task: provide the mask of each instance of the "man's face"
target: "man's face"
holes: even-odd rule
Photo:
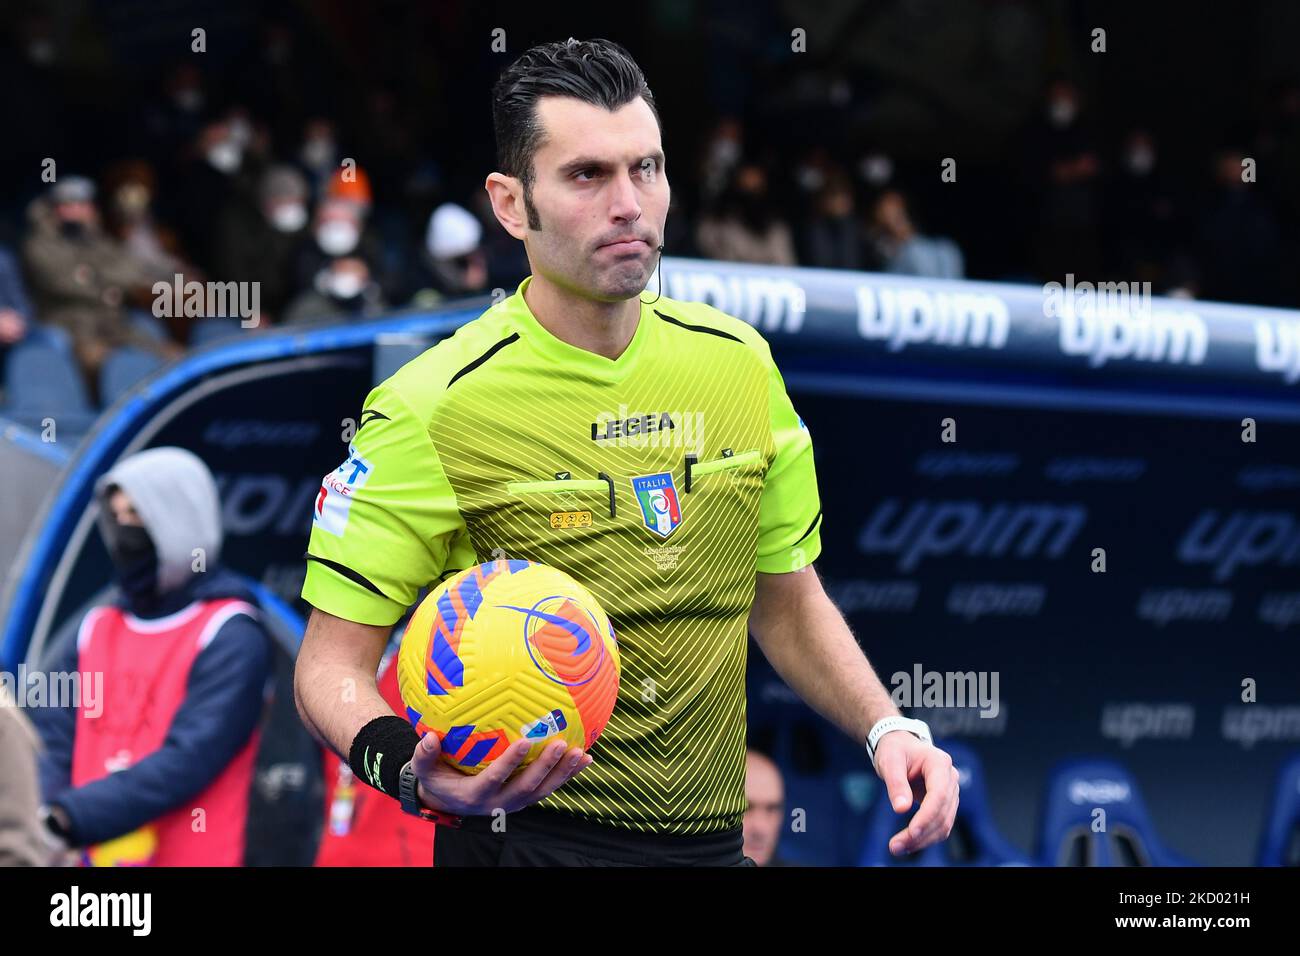
[[[771,762],[750,757],[747,761],[746,782],[745,786],[748,808],[743,819],[743,852],[760,866],[767,866],[773,857],[781,833],[784,817],[784,800],[783,785],[779,772]]]
[[[114,489],[109,498],[109,506],[117,523],[122,526],[142,526],[142,521],[128,496],[121,489]]]
[[[545,96],[537,102],[538,119],[544,131],[543,143],[535,154],[531,199],[540,229],[529,228],[519,181],[503,176],[516,200],[507,209],[514,214],[502,222],[512,235],[524,240],[533,270],[558,286],[584,297],[608,302],[627,300],[643,291],[656,265],[670,198],[658,125],[649,106],[640,97],[612,112],[570,97]]]

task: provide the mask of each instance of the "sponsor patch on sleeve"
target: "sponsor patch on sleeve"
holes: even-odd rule
[[[355,452],[350,444],[348,459],[334,471],[324,477],[313,510],[313,524],[338,537],[343,535],[353,499],[358,490],[365,485],[373,471],[373,464]]]

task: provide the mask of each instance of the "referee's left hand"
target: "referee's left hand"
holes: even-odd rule
[[[902,815],[912,808],[915,799],[921,799],[921,804],[908,826],[893,836],[889,844],[890,852],[896,856],[913,853],[947,838],[951,832],[959,804],[959,784],[958,773],[947,753],[908,732],[899,730],[885,734],[879,741],[876,750],[876,769],[887,790],[893,810]]]

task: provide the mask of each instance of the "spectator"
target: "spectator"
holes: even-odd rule
[[[333,176],[339,171],[342,155],[337,143],[337,130],[333,121],[323,117],[313,117],[305,124],[302,141],[297,151],[297,163],[306,176],[312,196],[318,198],[324,196]]]
[[[305,290],[292,301],[284,312],[283,323],[290,324],[306,321],[333,320],[352,320],[378,315],[385,307],[379,286],[372,278],[369,266],[365,259],[357,255],[348,255],[331,259],[318,273],[312,287]]]
[[[733,178],[736,167],[744,153],[744,132],[742,124],[734,117],[723,117],[717,123],[705,151],[700,172],[700,199],[707,205],[712,204],[720,198]]]
[[[302,291],[312,289],[321,270],[327,268],[333,260],[346,256],[357,256],[369,263],[377,262],[381,252],[378,238],[366,225],[362,206],[353,201],[326,197],[318,203],[312,229],[312,241],[302,243],[297,255],[295,287]]]
[[[930,237],[919,234],[912,220],[906,199],[899,189],[887,188],[875,200],[872,206],[870,232],[884,272],[934,278],[957,279],[964,278],[964,261],[961,251],[952,240],[940,237]]]
[[[790,266],[797,264],[790,227],[774,214],[764,168],[756,163],[745,163],[737,168],[731,185],[721,199],[715,212],[702,219],[697,228],[696,238],[698,247],[705,256],[716,260]]]
[[[309,221],[307,183],[301,173],[291,166],[271,166],[259,180],[256,205],[241,202],[228,209],[218,229],[218,246],[216,254],[216,271],[225,280],[259,282],[263,317],[274,319],[284,309],[294,292],[296,259]]]
[[[429,865],[433,858],[433,846],[436,828],[402,810],[398,802],[388,798],[371,787],[357,784],[349,764],[325,748],[322,754],[326,819],[314,865],[320,867],[395,866],[416,867]],[[405,712],[397,677],[397,652],[401,639],[395,636],[381,659],[377,675],[377,688],[395,715]]]
[[[181,245],[194,260],[210,272],[215,268],[218,251],[218,230],[223,219],[232,209],[255,204],[254,192],[258,174],[258,164],[247,149],[249,138],[241,124],[219,119],[204,125],[195,136],[182,163],[174,171],[170,202],[162,204],[166,219],[176,224],[181,235]]]
[[[831,174],[815,194],[815,213],[806,229],[807,265],[824,268],[859,269],[865,267],[859,221],[855,211],[855,199],[851,182],[842,174]]]
[[[154,169],[145,161],[131,160],[119,163],[110,169],[104,179],[107,200],[104,219],[107,230],[137,260],[152,272],[165,277],[180,273],[189,278],[199,278],[196,269],[185,261],[176,234],[160,225],[154,218],[153,205],[158,192]]]
[[[1108,273],[1126,281],[1150,282],[1158,292],[1169,288],[1171,258],[1182,243],[1182,235],[1174,193],[1163,166],[1155,137],[1147,129],[1137,128],[1130,131],[1124,139],[1120,160],[1114,174],[1107,183],[1104,224],[1111,240],[1105,245],[1112,258],[1105,263]]]
[[[45,748],[40,763],[40,786],[49,809],[45,824],[54,838],[85,850],[92,865],[240,865],[264,689],[271,671],[271,648],[250,592],[219,564],[222,537],[220,501],[212,475],[198,457],[180,448],[155,448],[124,459],[96,482],[100,530],[111,559],[118,590],[115,600],[92,609],[81,622],[76,640],[56,650],[55,673],[82,673],[81,701],[42,709],[33,716]],[[193,826],[195,808],[203,808],[203,828]],[[98,693],[92,688],[95,674],[103,674]]]
[[[424,254],[415,270],[414,287],[409,303],[417,307],[429,307],[447,299],[467,296],[486,291],[488,280],[488,259],[482,247],[483,229],[479,219],[461,206],[447,202],[434,210],[429,219],[426,232]]]
[[[131,298],[148,301],[152,283],[168,277],[151,270],[101,229],[93,184],[83,177],[68,177],[53,186],[46,198],[35,200],[29,208],[30,231],[22,251],[30,288],[41,320],[69,332],[76,357],[92,395],[97,394],[98,372],[109,352],[129,344],[173,359],[183,352],[175,342],[157,340],[133,326],[126,305]]]
[[[1215,189],[1197,226],[1196,236],[1199,246],[1204,296],[1209,299],[1257,304],[1277,304],[1280,265],[1278,259],[1279,230],[1275,217],[1260,195],[1256,184],[1246,182],[1245,154],[1237,148],[1220,151],[1215,160]]]
[[[369,175],[361,166],[345,168],[337,168],[326,183],[323,198],[351,202],[356,206],[360,217],[363,222],[368,218],[373,205],[373,194]]]
[[[1043,278],[1060,279],[1068,272],[1080,277],[1095,277],[1100,265],[1098,235],[1100,162],[1093,140],[1082,119],[1082,97],[1075,83],[1059,78],[1048,86],[1044,119],[1033,132],[1029,154],[1033,163],[1031,176],[1038,193],[1035,204],[1034,248],[1038,271]]]
[[[31,306],[24,289],[19,268],[12,254],[7,249],[0,249],[0,361],[6,349],[25,338],[32,320]]]
[[[39,812],[39,789],[37,783],[37,758],[38,740],[30,723],[19,709],[6,687],[0,684],[0,867],[44,865],[50,857],[50,849],[42,837]]]
[[[787,866],[791,864],[776,855],[780,837],[785,825],[784,786],[781,771],[771,759],[760,752],[751,748],[746,753],[746,777],[745,788],[748,807],[743,818],[744,855],[754,860],[758,866]]]

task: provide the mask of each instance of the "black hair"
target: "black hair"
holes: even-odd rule
[[[571,39],[534,46],[521,55],[498,78],[492,90],[492,108],[499,171],[522,181],[529,228],[542,228],[531,200],[535,155],[543,141],[544,131],[537,117],[536,100],[546,95],[567,96],[613,111],[640,97],[647,103],[662,129],[654,99],[641,69],[623,46],[605,39],[580,40]]]

